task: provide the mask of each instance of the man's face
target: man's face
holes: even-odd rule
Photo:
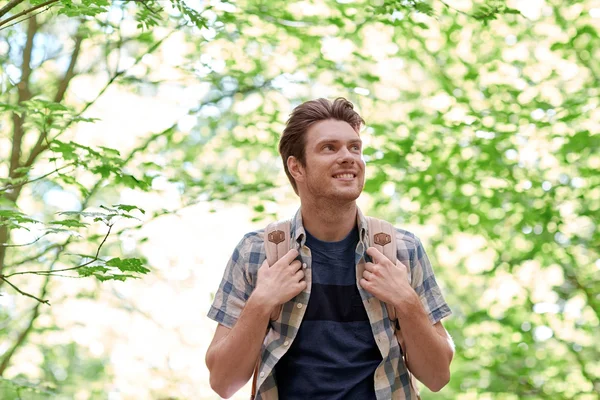
[[[312,125],[306,133],[305,156],[306,165],[303,182],[298,182],[302,187],[303,197],[311,199],[323,198],[329,200],[346,202],[356,200],[364,188],[364,179],[365,163],[362,157],[362,142],[358,134],[347,122],[335,120],[325,120]]]

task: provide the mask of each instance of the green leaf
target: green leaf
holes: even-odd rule
[[[55,221],[50,222],[50,224],[76,228],[81,227],[86,227],[89,225],[87,224],[77,220],[71,219],[65,219],[67,220]]]
[[[97,212],[75,211],[64,211],[58,213],[59,215],[74,216],[76,215],[79,216],[87,218],[105,218],[109,215],[103,213]]]
[[[66,229],[60,228],[47,228],[45,231],[46,234],[59,233],[63,234],[67,234],[71,236],[74,236],[81,237],[81,236],[78,232]]]
[[[107,275],[96,275],[98,274],[94,275],[98,280],[102,282],[110,280],[113,280],[124,281],[128,278],[131,278],[138,279],[140,278],[132,275],[123,274]]]
[[[120,152],[116,149],[102,146],[98,146],[98,147],[105,151],[106,154],[103,155],[115,156],[118,157],[120,156]]]
[[[14,210],[4,210],[0,209],[0,225],[2,225],[4,221],[11,221],[15,223],[28,223],[41,224],[41,222],[29,217],[22,213],[18,211]]]
[[[129,212],[133,210],[138,210],[143,214],[145,214],[145,210],[138,207],[139,206],[131,205],[118,204],[112,206],[119,210],[123,210]]]
[[[110,269],[105,267],[99,266],[93,266],[89,267],[85,266],[87,267],[83,267],[77,268],[75,271],[80,275],[78,276],[86,277],[98,274],[98,273],[103,274],[109,271],[110,271]]]
[[[78,160],[79,158],[75,151],[77,150],[72,144],[68,144],[55,139],[50,144],[50,150],[57,153],[61,154],[63,159],[68,160]]]
[[[511,8],[506,8],[504,11],[505,14],[521,14],[521,12],[519,10]]]
[[[136,272],[144,274],[148,273],[150,270],[142,266],[142,260],[136,258],[132,258],[122,259],[118,258],[113,258],[106,262],[106,265],[109,266],[115,267],[123,272],[128,271],[132,272]]]

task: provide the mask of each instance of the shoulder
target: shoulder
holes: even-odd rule
[[[421,241],[415,234],[407,230],[395,227],[396,235],[397,255],[397,259],[405,264],[408,263],[412,264],[422,259],[426,254]]]
[[[235,248],[231,259],[235,262],[242,261],[247,262],[258,255],[264,253],[264,229],[255,231],[249,232],[244,235]]]
[[[399,247],[401,246],[410,249],[415,249],[421,246],[421,242],[419,238],[413,233],[402,228],[394,227],[396,234],[396,241]]]

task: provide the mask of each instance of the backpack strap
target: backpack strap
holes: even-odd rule
[[[291,228],[291,220],[284,220],[282,221],[278,221],[271,223],[265,228],[264,237],[264,242],[266,255],[269,266],[271,266],[282,257],[290,250]]]
[[[374,247],[389,259],[394,265],[398,266],[397,254],[396,231],[392,224],[386,221],[371,217],[366,217],[368,226],[368,235],[369,245]],[[392,305],[385,303],[386,308],[388,312],[388,316],[395,330],[395,335],[400,346],[406,364],[408,369],[408,359],[404,340],[395,309]],[[417,383],[414,374],[410,373],[410,381],[411,390],[416,395],[417,399],[420,399]],[[410,282],[410,268],[406,265],[408,276]]]
[[[395,229],[392,224],[386,221],[371,217],[366,217],[368,226],[369,245],[374,247],[384,255],[395,265],[397,261],[397,253],[396,234]],[[396,328],[398,327],[396,313],[394,307],[386,303],[389,318],[393,323]]]
[[[291,220],[284,220],[271,223],[266,227],[264,234],[264,242],[266,257],[269,267],[276,263],[281,258],[290,250],[291,228]],[[271,320],[278,320],[282,310],[282,305],[280,305],[274,309],[271,315]]]
[[[291,228],[291,220],[284,220],[271,223],[265,228],[264,235],[264,243],[267,263],[270,267],[282,257],[290,250]],[[259,373],[260,359],[260,354],[256,363],[253,375],[251,393],[251,400],[255,399],[257,388],[257,378]],[[278,307],[275,307],[270,316],[271,321],[277,320],[281,314],[283,305],[279,305]]]

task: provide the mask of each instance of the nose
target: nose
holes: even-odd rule
[[[351,164],[351,165],[355,163],[355,154],[352,153],[348,148],[344,147],[340,150],[339,154],[338,163],[341,164]]]

